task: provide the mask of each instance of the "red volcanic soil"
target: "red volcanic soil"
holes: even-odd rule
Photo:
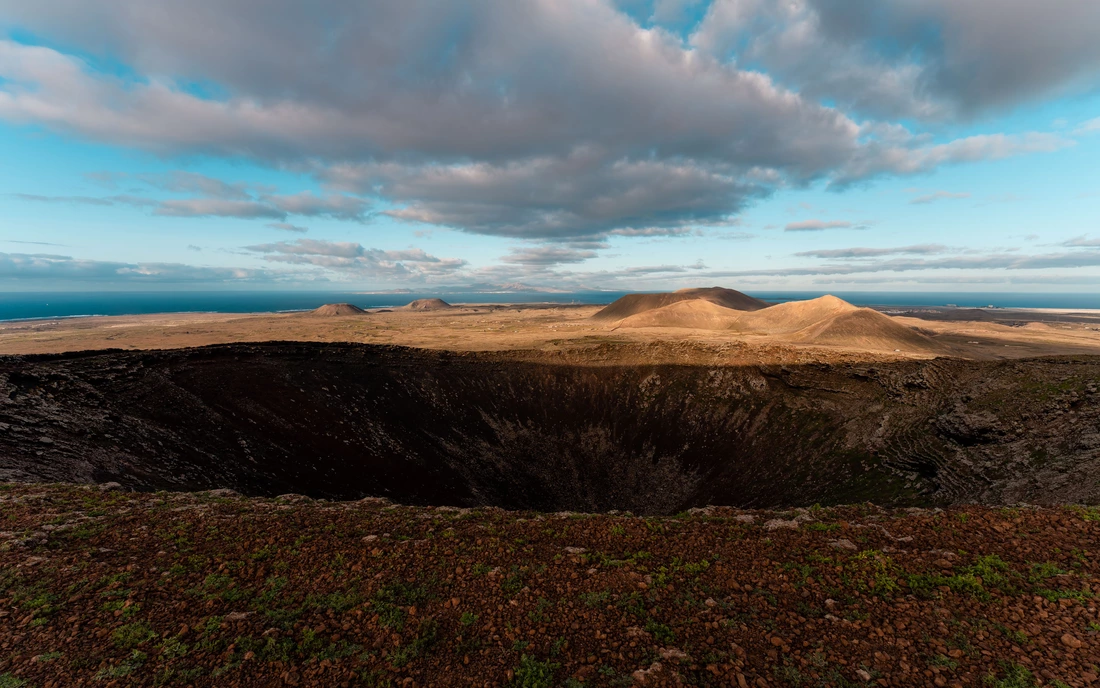
[[[296,496],[254,500],[226,492],[135,494],[92,487],[3,484],[0,488],[0,685],[51,688],[66,686],[628,686],[1085,686],[1097,684],[1100,633],[1095,596],[1100,587],[1100,510],[1079,508],[884,510],[871,506],[772,512],[708,509],[662,518],[391,506],[383,500],[329,503]]]

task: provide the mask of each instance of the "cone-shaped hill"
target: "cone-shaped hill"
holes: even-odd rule
[[[765,337],[770,341],[849,348],[862,350],[899,351],[915,353],[938,353],[942,348],[935,341],[881,313],[867,308],[860,308],[834,296],[824,296],[816,299],[784,303],[749,312],[734,310],[704,299],[683,300],[626,317],[616,324],[620,327],[673,327],[710,330],[727,330],[741,335]]]
[[[783,334],[792,333],[821,322],[836,315],[856,311],[857,307],[837,297],[827,295],[815,299],[782,303],[739,317],[732,327],[737,331],[764,334]]]
[[[644,311],[626,318],[619,323],[619,327],[673,327],[716,330],[724,330],[733,327],[739,316],[745,315],[744,311],[737,311],[706,300],[687,300],[673,303],[662,307]]]
[[[422,311],[427,311],[444,310],[453,308],[453,306],[440,298],[417,299],[408,304],[407,308],[411,310]]]
[[[935,353],[942,348],[931,339],[883,314],[868,308],[853,308],[853,310],[839,312],[789,335],[786,339],[793,342],[842,347],[851,349]]]
[[[344,316],[363,315],[367,313],[365,310],[352,304],[344,303],[338,303],[334,304],[326,304],[309,312],[310,315],[331,317],[334,316]]]
[[[705,301],[727,309],[738,311],[755,311],[768,307],[767,303],[744,294],[738,291],[719,287],[684,289],[669,293],[629,294],[617,300],[592,316],[595,320],[621,320],[648,311],[665,307],[682,301]]]

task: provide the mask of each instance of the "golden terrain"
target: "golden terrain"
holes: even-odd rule
[[[493,304],[461,305],[442,310],[378,309],[348,316],[330,308],[322,312],[239,314],[195,313],[118,316],[8,322],[0,325],[0,354],[33,354],[109,349],[172,349],[216,344],[272,341],[349,342],[457,351],[531,351],[568,353],[581,356],[598,345],[675,344],[699,352],[736,349],[738,356],[753,360],[831,360],[951,357],[990,360],[1043,356],[1100,354],[1100,314],[1093,312],[1015,311],[976,309],[912,309],[888,316],[842,303],[841,313],[822,299],[749,312],[729,309],[701,300],[684,301],[621,319],[593,319],[602,306],[545,304]],[[836,321],[814,323],[827,315]]]

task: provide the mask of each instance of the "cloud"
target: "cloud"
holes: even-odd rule
[[[964,199],[972,197],[970,193],[960,192],[935,191],[931,193],[912,198],[909,202],[911,204],[929,204],[939,200],[952,199]]]
[[[831,259],[857,259],[902,254],[908,254],[927,255],[944,253],[948,251],[948,247],[940,244],[923,244],[910,246],[891,248],[863,248],[827,249],[799,252],[793,255],[800,257],[811,257]]]
[[[2,23],[43,40],[44,46],[0,40],[0,119],[165,156],[214,156],[309,172],[331,187],[353,195],[274,197],[273,191],[181,173],[144,181],[201,199],[162,208],[161,214],[269,218],[297,214],[361,222],[369,201],[379,201],[395,219],[483,234],[532,239],[608,236],[613,232],[675,231],[723,223],[776,190],[825,181],[837,189],[883,175],[920,174],[948,164],[1057,150],[1073,140],[1053,133],[987,134],[932,143],[920,129],[924,122],[963,121],[980,111],[1095,83],[1100,53],[1092,36],[1097,10],[1082,0],[910,1],[658,0],[628,14],[610,0],[436,2],[432,0],[327,0],[317,9],[292,0],[271,0],[259,14],[250,0],[113,0],[109,2],[0,0]],[[681,33],[705,7],[705,16],[686,43]],[[98,70],[103,63],[125,65],[123,70]]]
[[[712,55],[758,65],[781,82],[806,94],[878,117],[935,120],[965,117],[1050,96],[1090,91],[1100,73],[1100,48],[1092,36],[1100,21],[1100,4],[1086,0],[1053,0],[1044,4],[1025,0],[932,0],[879,2],[875,0],[777,2],[770,0],[715,0],[692,36],[691,43]]]
[[[361,222],[365,220],[365,213],[370,204],[363,199],[339,194],[319,196],[310,191],[291,195],[267,195],[262,197],[261,201],[286,214],[313,217],[327,217],[339,220]]]
[[[1085,135],[1100,132],[1100,116],[1081,123],[1074,131],[1075,134],[1080,135]]]
[[[839,263],[827,263],[820,265],[803,267],[711,272],[712,277],[743,277],[760,276],[783,277],[810,276],[831,276],[870,273],[885,273],[942,270],[1030,270],[1091,268],[1100,266],[1100,250],[1065,253],[1040,254],[1028,256],[1011,253],[999,253],[982,256],[927,259],[898,258],[878,261],[862,261]]]
[[[238,200],[219,198],[198,198],[165,200],[157,203],[153,214],[178,217],[220,217],[285,220],[289,215],[312,217],[327,217],[339,220],[361,222],[366,219],[365,213],[369,205],[365,200],[339,194],[320,196],[308,192],[291,195],[265,195],[256,199]]]
[[[580,250],[572,248],[557,246],[541,246],[523,249],[516,249],[501,259],[505,263],[528,265],[551,265],[583,262],[591,258],[596,257],[597,253],[591,250]]]
[[[61,244],[49,242],[31,241],[8,239],[2,241],[6,243],[10,243],[28,245],[36,245],[47,246],[64,247],[68,245],[64,244]]]
[[[784,228],[784,232],[797,232],[820,231],[831,229],[861,229],[865,227],[845,221],[829,221],[814,219],[809,220],[800,221],[787,224]]]
[[[225,217],[255,219],[285,219],[286,212],[264,203],[250,200],[244,201],[213,198],[197,198],[191,199],[168,200],[158,203],[154,214],[175,217]]]
[[[318,171],[321,177],[336,188],[358,193],[374,192],[402,206],[385,214],[399,220],[445,226],[483,234],[535,239],[617,234],[622,236],[682,234],[698,224],[721,224],[752,200],[771,193],[765,187],[740,180],[735,170],[723,164],[651,160],[632,161],[612,159],[605,147],[593,145],[573,150],[563,157],[542,157],[509,163],[461,163],[450,165],[345,164]]]
[[[830,185],[834,190],[841,190],[852,184],[889,174],[903,176],[926,173],[945,165],[995,160],[1031,153],[1050,153],[1075,145],[1075,141],[1056,134],[1040,132],[1029,132],[1015,135],[998,134],[976,135],[939,144],[914,145],[911,138],[900,144],[876,141],[868,144],[831,178]]]
[[[298,233],[306,233],[310,230],[306,227],[283,222],[276,222],[274,223],[269,223],[265,226],[275,229]]]
[[[301,276],[295,273],[278,273],[266,270],[218,267],[201,267],[175,263],[130,263],[76,259],[70,256],[47,254],[0,253],[0,280],[40,282],[46,284],[70,282],[123,283],[174,283],[183,284],[271,282],[298,280]]]
[[[1082,235],[1063,242],[1062,245],[1068,247],[1100,247],[1100,237],[1094,238]]]
[[[318,195],[308,191],[289,195],[270,194],[250,195],[251,185],[229,184],[210,177],[177,172],[164,176],[140,176],[166,190],[199,192],[206,195],[190,198],[161,200],[135,195],[118,195],[103,197],[71,196],[50,196],[31,194],[12,194],[17,199],[34,202],[104,206],[125,205],[152,209],[154,215],[173,217],[214,217],[286,220],[288,216],[325,217],[342,221],[365,222],[370,203],[364,199],[342,194]],[[284,222],[277,222],[278,228],[290,231],[305,231]]]
[[[135,178],[157,188],[173,192],[193,193],[210,198],[216,199],[241,201],[250,199],[250,185],[243,183],[228,183],[221,180],[204,175],[180,170],[176,170],[162,175],[144,174],[135,176]]]
[[[369,248],[353,242],[336,242],[308,239],[300,239],[293,242],[280,242],[247,246],[244,250],[264,255],[264,260],[297,265],[310,265],[362,279],[386,279],[399,278],[417,280],[455,275],[467,265],[467,261],[454,258],[441,258],[428,254],[419,248],[391,251]]]
[[[16,193],[10,195],[20,200],[35,202],[85,205],[108,206],[113,205],[114,201],[110,199],[82,196],[53,196],[33,194]]]
[[[607,233],[610,236],[641,237],[675,237],[698,236],[699,230],[688,227],[649,227],[645,228],[626,228],[613,230]]]

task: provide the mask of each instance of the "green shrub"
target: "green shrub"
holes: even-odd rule
[[[521,656],[520,662],[515,671],[515,675],[511,685],[515,688],[552,688],[556,671],[560,668],[560,664],[547,661],[540,661],[533,657],[525,654]]]

